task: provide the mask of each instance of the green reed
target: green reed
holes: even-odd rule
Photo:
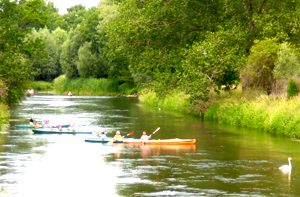
[[[239,126],[247,127],[278,134],[284,135],[290,137],[300,138],[300,97],[295,97],[288,99],[284,96],[273,96],[261,95],[255,98],[247,99],[246,97],[250,95],[244,95],[239,98],[235,97],[224,99],[214,104],[205,111],[204,118],[206,120],[211,120],[223,123]]]
[[[53,88],[53,84],[52,82],[38,81],[33,81],[31,82],[30,83],[28,88],[30,89],[39,90],[52,90]]]
[[[114,80],[104,79],[96,79],[92,78],[84,79],[86,78],[81,78],[70,80],[64,77],[65,76],[61,76],[56,79],[55,78],[54,87],[54,92],[59,93],[63,93],[65,94],[69,92],[72,92],[72,94],[81,95],[121,95],[126,93],[126,91],[131,91],[126,89],[124,89],[120,90],[118,81]]]
[[[1,132],[3,128],[3,124],[7,124],[8,122],[8,121],[10,114],[9,109],[5,104],[1,103],[0,104],[0,130]]]
[[[148,92],[144,92],[140,95],[139,96],[139,100],[144,104],[148,106],[161,108],[162,109],[172,111],[180,112],[184,113],[188,112],[188,109],[191,108],[191,104],[190,106],[188,99],[188,96],[181,92],[175,92],[163,98],[158,98],[155,92],[150,91]]]

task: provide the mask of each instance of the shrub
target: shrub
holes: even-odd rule
[[[299,85],[296,81],[295,83],[295,80],[291,79],[288,84],[287,89],[287,93],[288,97],[290,97],[297,96],[299,93]]]

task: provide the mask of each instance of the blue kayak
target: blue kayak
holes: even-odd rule
[[[129,139],[127,138],[128,139],[115,140],[111,139],[105,140],[100,139],[102,138],[89,138],[84,140],[86,141],[84,142],[95,143],[106,143],[110,142],[117,143],[122,143],[127,140]]]
[[[32,129],[36,128],[32,125],[28,124],[23,124],[25,125],[15,125],[15,128],[18,129]],[[63,128],[67,128],[71,125],[68,124],[65,124],[61,125]],[[56,128],[60,125],[56,125],[51,127]],[[43,126],[40,126],[40,128],[43,128]]]
[[[48,128],[46,129],[32,129],[33,133],[38,134],[91,134],[94,132],[90,131],[86,131],[74,130],[74,131],[70,128],[64,128],[63,130],[53,129]]]

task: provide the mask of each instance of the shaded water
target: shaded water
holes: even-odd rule
[[[0,133],[0,186],[12,192],[11,196],[104,196],[251,196],[299,196],[300,192],[299,186],[300,182],[299,157],[300,143],[283,137],[248,129],[200,121],[198,118],[168,112],[140,105],[136,98],[128,98],[97,96],[75,96],[71,97],[63,96],[40,95],[27,98],[13,110],[8,133]],[[174,138],[196,138],[196,145],[182,146],[148,146],[119,144],[111,146],[100,144],[86,143],[84,139],[96,136],[97,132],[108,131],[108,136],[113,136],[116,130],[120,130],[123,135],[135,131],[131,137],[139,138],[143,130],[151,134],[157,127],[161,127],[160,131],[153,135],[153,139]],[[14,125],[26,124],[31,117],[37,120],[49,119],[53,121],[64,123],[74,122],[83,129],[94,131],[93,135],[41,135],[33,134],[30,130],[14,129]],[[283,174],[277,167],[288,163],[287,157],[292,157],[293,171],[289,174]]]

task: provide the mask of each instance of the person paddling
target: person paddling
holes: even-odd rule
[[[119,140],[124,138],[125,136],[122,137],[119,130],[118,132],[117,130],[116,134],[113,139],[115,140]]]
[[[143,133],[143,134],[140,139],[140,141],[143,145],[145,142],[145,141],[149,140],[152,136],[154,134],[160,130],[160,127],[158,127],[152,134],[148,136],[144,130]]]
[[[34,126],[34,121],[31,117],[29,124],[33,126]]]
[[[108,140],[107,137],[107,132],[105,131],[104,130],[101,136],[101,138],[103,141],[107,141]]]
[[[40,126],[38,122],[35,122],[34,128],[39,128]]]
[[[151,134],[150,136],[147,135],[145,131],[143,131],[143,135],[141,136],[140,141],[142,142],[146,141],[151,138]]]

